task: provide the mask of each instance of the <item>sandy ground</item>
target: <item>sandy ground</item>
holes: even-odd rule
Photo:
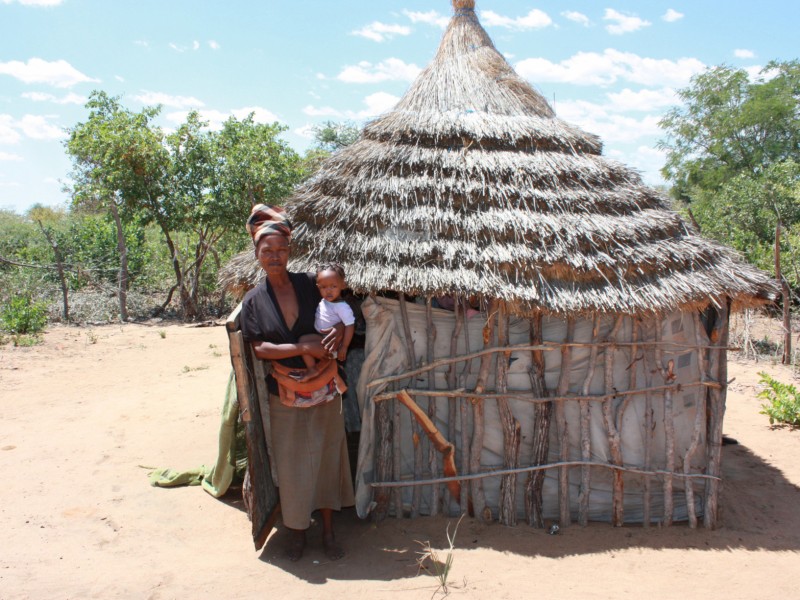
[[[338,534],[350,554],[340,562],[328,563],[319,548],[319,529],[311,530],[309,551],[295,565],[282,558],[282,531],[273,534],[263,551],[253,552],[248,520],[236,496],[217,501],[197,487],[166,490],[149,487],[147,466],[193,467],[214,461],[222,395],[230,367],[224,327],[196,328],[173,325],[124,325],[86,329],[56,327],[47,332],[43,345],[32,348],[0,347],[0,527],[0,599],[15,598],[432,598],[438,589],[434,580],[416,569],[417,541],[430,541],[436,549],[444,547],[447,519],[390,520],[377,526],[359,520],[351,509],[337,515]],[[615,529],[603,524],[569,528],[554,536],[523,526],[513,529],[464,520],[458,532],[450,588],[452,598],[724,598],[729,599],[800,598],[796,578],[800,560],[800,431],[770,428],[756,398],[758,371],[764,369],[783,381],[792,381],[791,370],[768,362],[734,362],[725,431],[741,444],[724,448],[723,527],[717,531],[628,527]]]

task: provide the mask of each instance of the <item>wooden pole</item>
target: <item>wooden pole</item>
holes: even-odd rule
[[[471,416],[469,400],[465,397],[461,397],[459,401],[459,408],[461,428],[461,471],[467,474],[471,473],[470,466],[472,429]],[[468,307],[467,300],[463,299],[462,309],[459,315],[462,325],[465,341],[465,352],[470,355],[470,339],[467,318]],[[461,514],[475,514],[471,509],[470,492],[470,486],[462,484],[461,493]],[[463,388],[466,384],[466,380],[471,367],[471,360],[465,360],[463,369],[459,377],[459,385]]]
[[[514,469],[518,466],[521,435],[521,425],[514,415],[507,398],[498,398],[497,405],[503,433],[504,445],[504,468],[509,469]],[[512,526],[517,525],[516,510],[516,474],[509,474],[502,477],[500,487],[499,520],[503,525]],[[506,303],[501,301],[499,305],[498,316],[498,344],[507,346],[509,341],[509,317]],[[497,368],[497,390],[502,393],[507,392],[509,363],[511,356],[511,352],[507,352],[499,356]]]
[[[450,358],[452,359],[456,357],[458,350],[458,340],[461,334],[462,321],[459,316],[460,310],[460,300],[456,297],[454,300],[454,327],[451,339],[450,348]],[[456,437],[458,413],[458,408],[460,400],[456,397],[448,398],[448,439],[455,441]],[[456,363],[452,363],[448,369],[447,374],[447,382],[449,390],[454,390],[457,385]],[[448,490],[449,501],[453,501],[457,503],[461,503],[461,497],[451,497]]]
[[[620,435],[616,425],[616,416],[614,408],[615,397],[612,397],[603,403],[603,414],[609,441],[609,450],[613,465],[623,466],[623,461]],[[621,471],[615,469],[613,477],[612,514],[612,526],[621,527],[624,523],[624,486],[623,475]],[[605,347],[604,358],[604,371],[605,391],[608,395],[615,389],[613,375],[616,349],[614,345]],[[623,317],[619,316],[616,320],[612,330],[609,335],[608,340],[615,341],[623,321]]]
[[[376,478],[382,481],[388,481],[392,479],[392,449],[393,445],[392,436],[392,402],[377,404],[375,417],[377,436],[377,444],[375,464]],[[376,505],[370,515],[374,523],[382,521],[388,516],[391,493],[389,488],[382,487],[376,489],[374,498]]]
[[[402,322],[406,344],[407,358],[410,370],[414,371],[416,368],[416,356],[413,336],[411,330],[406,300],[404,294],[400,293],[400,303],[399,301]],[[422,442],[421,429],[419,423],[412,419],[411,422],[414,464],[413,471],[414,480],[418,481],[423,479],[422,473],[423,457],[424,456]],[[419,516],[422,496],[422,491],[420,487],[415,487],[413,491],[410,515],[412,519]],[[413,389],[415,386],[412,378],[409,387]]]
[[[436,336],[436,329],[433,321],[432,302],[432,297],[428,296],[426,303],[426,311],[427,333],[426,337],[427,363],[430,364],[434,359],[434,348]],[[438,458],[437,449],[431,444],[427,442],[428,450],[428,458],[430,471],[432,479],[436,479],[439,473],[438,466]],[[439,485],[433,485],[431,492],[431,516],[438,516],[440,511],[441,499],[441,491]],[[436,404],[435,397],[429,397],[428,402],[428,416],[432,423],[436,417]],[[428,390],[436,390],[435,371],[428,371]]]
[[[719,513],[719,499],[722,487],[721,476],[722,441],[722,430],[726,403],[727,361],[727,354],[723,349],[711,353],[709,368],[710,372],[716,375],[716,379],[723,387],[719,389],[711,389],[709,396],[709,419],[707,427],[707,473],[717,479],[710,481],[707,487],[704,510],[704,527],[711,529],[717,528]],[[720,308],[716,310],[716,319],[710,337],[713,342],[727,344],[729,332],[729,310],[730,302],[729,298],[724,298]]]
[[[580,400],[580,421],[581,455],[583,461],[591,461],[591,414],[590,403],[585,400]],[[589,505],[591,477],[590,468],[588,464],[581,467],[581,484],[579,498],[579,524],[584,527],[588,526],[589,518]],[[587,367],[587,371],[582,388],[582,396],[588,396],[595,369],[599,347],[593,344],[590,351],[590,355]],[[595,314],[593,320],[592,341],[597,341],[599,333],[599,315]]]
[[[691,462],[700,445],[701,436],[706,426],[706,393],[701,393],[696,403],[696,410],[694,426],[691,441],[683,459],[683,471],[686,475],[691,472]],[[703,343],[703,327],[698,311],[693,311],[695,335],[698,345],[697,359],[699,376],[702,382],[707,379],[707,362],[704,350],[700,349]],[[697,520],[694,496],[694,490],[691,481],[685,481],[685,492],[689,527],[693,529],[697,528]]]
[[[574,318],[568,316],[566,339],[562,351],[561,369],[558,387],[558,395],[563,396],[569,389],[569,384],[572,356],[570,343],[574,337],[575,323]],[[562,528],[571,525],[569,478],[569,469],[566,465],[559,468],[559,523]],[[568,425],[565,408],[565,401],[560,400],[555,403],[556,420],[560,462],[566,464],[569,460],[569,446]]]
[[[653,374],[652,366],[655,361],[654,357],[649,357],[653,352],[652,348],[644,348],[643,353],[645,384],[646,389],[645,395],[644,438],[644,470],[649,471],[652,466],[652,444],[655,426],[652,392],[648,389],[652,387]],[[643,528],[649,528],[651,519],[651,492],[652,482],[651,477],[645,475],[643,489]],[[640,338],[645,339],[644,324],[639,323]]]
[[[675,472],[675,436],[672,389],[667,389],[664,393],[664,418],[665,440],[666,470],[670,473]],[[673,521],[674,506],[673,491],[673,475],[666,475],[663,482],[663,491],[664,513],[662,522],[664,526],[671,526]],[[656,366],[666,384],[675,378],[672,373],[673,361],[665,365],[663,361],[663,352],[660,346],[656,346]],[[656,322],[656,338],[659,342],[662,337],[663,319],[659,318]]]
[[[552,402],[534,404],[534,429],[532,437],[532,450],[531,463],[535,466],[547,464],[549,449],[549,441],[552,411]],[[525,492],[526,517],[529,525],[539,528],[544,528],[543,504],[543,488],[545,473],[544,469],[530,472],[526,481]],[[531,350],[531,370],[530,375],[532,396],[542,398],[548,394],[545,385],[545,368],[544,353],[540,350]],[[543,339],[543,319],[540,312],[530,322],[530,341],[532,346],[541,346]]]
[[[473,409],[473,434],[470,458],[470,472],[475,473],[481,471],[481,456],[484,444],[485,426],[484,401],[478,396],[485,391],[492,360],[497,355],[493,354],[486,354],[481,357],[480,367],[474,393],[479,395],[471,398]],[[486,510],[485,498],[481,481],[477,479],[471,483],[472,499],[476,517],[485,522],[491,522],[491,512]],[[497,315],[497,300],[492,300],[489,305],[487,319],[483,329],[483,341],[484,347],[493,347],[495,331],[495,323]]]
[[[792,335],[791,328],[791,312],[790,314],[791,303],[790,290],[787,282],[782,275],[781,266],[781,256],[780,243],[782,223],[778,220],[776,227],[774,252],[775,274],[776,279],[781,288],[782,293],[783,325],[784,342],[783,345],[782,364],[791,364]]]

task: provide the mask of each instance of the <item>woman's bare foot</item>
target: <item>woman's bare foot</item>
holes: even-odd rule
[[[306,541],[305,532],[304,530],[290,530],[290,536],[285,549],[286,556],[290,561],[295,562],[299,560],[302,556],[304,551]]]
[[[337,543],[333,534],[328,535],[323,535],[323,546],[324,552],[328,559],[332,561],[336,561],[344,557],[345,553],[344,549]]]

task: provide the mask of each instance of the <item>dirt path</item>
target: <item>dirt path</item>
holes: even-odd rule
[[[158,489],[148,486],[146,467],[189,468],[214,461],[222,395],[230,367],[224,328],[125,325],[84,329],[57,327],[47,332],[43,346],[25,349],[0,346],[0,463],[4,480],[0,493],[0,598],[264,598],[430,598],[437,588],[432,578],[416,573],[417,540],[444,547],[447,519],[391,520],[377,527],[357,519],[351,509],[338,516],[340,538],[350,553],[343,561],[328,564],[318,546],[319,530],[310,534],[311,548],[298,564],[281,559],[281,531],[273,535],[261,553],[252,551],[249,522],[238,501],[216,501],[198,488]],[[670,529],[612,528],[604,524],[570,528],[555,536],[523,526],[513,529],[465,521],[458,532],[452,576],[452,598],[723,598],[727,599],[800,598],[795,578],[800,562],[800,432],[770,429],[755,397],[759,370],[765,369],[783,381],[791,381],[792,372],[778,365],[733,362],[730,366],[731,385],[725,431],[741,443],[724,449],[723,529],[713,532],[676,527]]]

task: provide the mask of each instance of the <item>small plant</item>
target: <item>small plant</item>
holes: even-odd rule
[[[47,324],[47,307],[45,303],[34,301],[29,295],[19,295],[11,298],[10,302],[0,311],[0,326],[10,333],[20,335],[41,333]]]
[[[449,532],[449,522],[446,530],[446,534],[449,547],[446,551],[444,561],[442,561],[438,552],[433,549],[429,541],[424,542],[416,541],[422,546],[422,550],[417,552],[419,556],[417,563],[419,571],[424,571],[434,577],[438,582],[438,588],[434,591],[434,595],[440,591],[446,596],[450,593],[448,589],[449,575],[453,565],[454,557],[453,553],[455,546],[455,539],[457,531],[463,517],[463,514],[455,526],[452,537]]]
[[[13,346],[18,347],[31,347],[39,344],[43,341],[41,336],[38,334],[13,334],[12,337]]]
[[[89,329],[86,333],[86,337],[89,344],[96,344],[98,340],[98,337],[96,333],[91,329]]]
[[[183,373],[187,373],[195,371],[206,370],[210,368],[206,365],[203,365],[195,367],[191,367],[187,365],[186,365],[182,368]]]
[[[760,413],[768,416],[772,426],[776,423],[785,424],[796,427],[800,425],[800,392],[792,385],[779,382],[765,372],[760,372],[761,383],[767,386],[758,394],[758,398],[768,401],[762,405]]]
[[[158,333],[161,338],[164,339],[166,338],[166,331],[162,329],[158,330]]]

